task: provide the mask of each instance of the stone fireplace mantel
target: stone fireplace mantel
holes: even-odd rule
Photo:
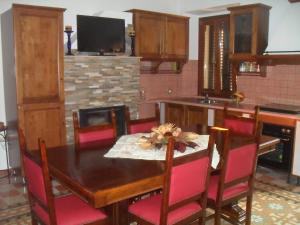
[[[105,107],[121,105],[127,105],[130,109],[132,118],[136,118],[138,113],[139,91],[140,67],[140,57],[114,56],[65,56],[64,61],[64,79],[65,101],[66,128],[67,132],[67,143],[73,143],[73,133],[72,112],[84,108]]]

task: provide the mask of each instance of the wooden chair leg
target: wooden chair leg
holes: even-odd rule
[[[215,217],[215,221],[214,225],[221,225],[221,207],[216,207],[215,210],[215,214],[214,219]]]
[[[32,223],[30,224],[34,225],[38,225],[38,221],[36,219],[34,215],[31,215],[31,217]]]
[[[200,225],[204,225],[204,223],[206,216],[206,211],[204,210],[203,209],[201,217],[199,218],[198,223]]]
[[[247,197],[246,208],[246,218],[245,225],[251,225],[251,219],[252,203],[252,195],[250,195]]]

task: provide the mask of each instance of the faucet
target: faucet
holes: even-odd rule
[[[209,103],[209,96],[207,92],[205,95],[204,101],[205,103]]]

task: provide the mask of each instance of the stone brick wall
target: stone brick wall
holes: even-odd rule
[[[76,111],[80,108],[88,108],[103,107],[121,105],[127,105],[130,109],[132,118],[136,118],[138,114],[139,88],[140,68],[140,58],[136,57],[116,56],[65,56],[64,62],[64,78],[65,100],[65,112],[66,120],[67,140],[68,144],[73,142],[73,135],[72,112]]]

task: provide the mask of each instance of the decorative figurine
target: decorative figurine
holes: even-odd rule
[[[67,35],[68,39],[67,43],[67,47],[68,51],[67,51],[66,55],[73,55],[71,51],[71,33],[73,33],[72,28],[72,26],[68,25],[65,26],[65,31],[64,31]]]

